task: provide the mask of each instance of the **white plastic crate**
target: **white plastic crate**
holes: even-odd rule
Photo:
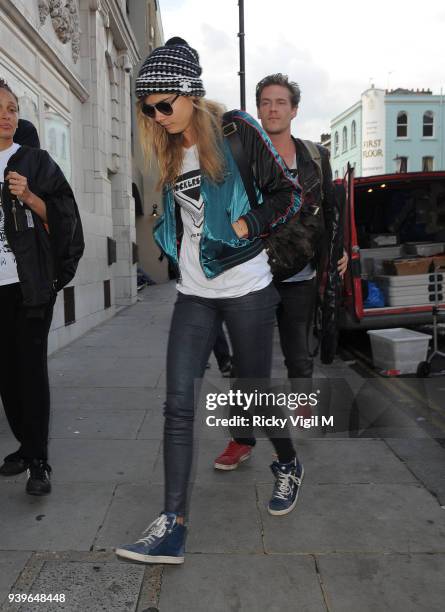
[[[408,374],[415,373],[420,362],[425,361],[427,357],[428,347],[431,335],[418,332],[402,328],[392,328],[394,329],[376,330],[370,330],[366,333],[370,336],[374,367],[384,370],[396,370],[403,374]]]

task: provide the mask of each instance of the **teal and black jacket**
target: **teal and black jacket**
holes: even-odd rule
[[[201,181],[201,194],[204,201],[204,219],[200,243],[200,260],[203,271],[207,278],[213,278],[225,271],[258,255],[264,247],[261,237],[268,234],[281,223],[284,223],[299,211],[301,204],[301,188],[291,174],[273,146],[270,139],[257,122],[248,114],[242,111],[233,111],[232,119],[235,123],[245,151],[252,168],[256,184],[258,207],[252,210],[237,165],[232,156],[228,143],[224,140],[222,144],[225,163],[224,181],[214,184],[203,175]],[[182,223],[175,204],[174,195],[172,186],[165,186],[163,193],[163,214],[154,227],[154,237],[157,244],[175,266],[178,266],[180,244],[182,237]],[[248,228],[248,237],[240,239],[232,228],[232,223],[241,218],[245,220]]]

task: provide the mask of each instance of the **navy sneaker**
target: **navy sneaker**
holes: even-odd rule
[[[299,490],[301,485],[304,474],[304,466],[295,459],[289,463],[281,463],[274,461],[270,467],[276,479],[272,497],[269,503],[268,508],[269,513],[273,515],[283,515],[292,511],[296,504],[298,497]]]
[[[144,536],[134,544],[125,545],[115,549],[115,554],[120,557],[145,563],[176,564],[180,564],[184,562],[184,547],[186,532],[186,526],[176,523],[176,514],[163,512],[156,520],[152,522],[144,532]]]

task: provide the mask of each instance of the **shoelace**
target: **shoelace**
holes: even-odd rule
[[[31,465],[27,470],[27,474],[28,478],[41,479],[45,478],[49,478],[52,470],[48,464],[40,463],[36,465]]]
[[[291,481],[293,481],[296,485],[301,486],[301,478],[297,477],[290,473],[288,474],[279,471],[277,478],[276,487],[277,491],[274,493],[274,497],[283,500],[287,499],[291,492]]]
[[[153,521],[143,533],[147,535],[136,542],[139,543],[143,543],[148,545],[152,544],[155,539],[163,536],[167,529],[168,518],[166,514],[162,514],[154,521]]]

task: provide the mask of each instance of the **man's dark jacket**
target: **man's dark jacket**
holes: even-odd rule
[[[333,184],[328,150],[324,146],[317,145],[321,157],[322,185],[316,163],[312,159],[305,146],[297,139],[293,139],[296,147],[298,180],[303,189],[302,196],[302,209],[307,204],[321,205],[325,228],[325,234],[324,243],[319,250],[315,259],[312,263],[317,270],[318,283],[324,286],[322,303],[321,340],[321,359],[323,363],[331,363],[335,355],[337,339],[337,317],[341,292],[341,281],[337,268],[338,260],[343,256],[343,228],[342,209],[344,205],[342,189]]]
[[[18,274],[25,306],[31,309],[40,310],[54,298],[56,293],[72,280],[75,274],[79,260],[84,250],[84,242],[81,221],[77,205],[71,188],[59,167],[46,151],[23,146],[9,159],[5,174],[12,170],[27,177],[29,190],[45,201],[47,213],[47,227],[43,222],[31,209],[11,195],[7,180],[3,185],[2,196],[5,218],[5,232],[8,243],[16,258]]]

